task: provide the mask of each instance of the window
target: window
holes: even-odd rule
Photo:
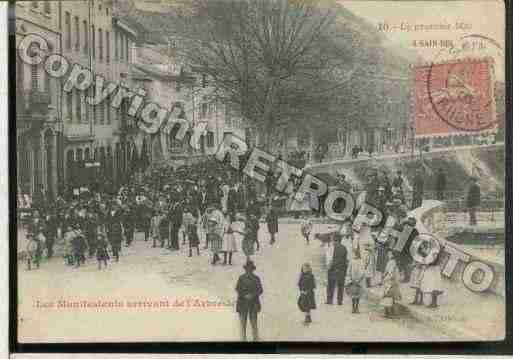
[[[89,46],[89,42],[88,29],[87,21],[85,19],[83,22],[84,41],[84,53],[87,54]]]
[[[214,147],[214,133],[212,131],[208,131],[207,134],[207,146],[210,147]]]
[[[91,26],[91,30],[92,38],[91,36],[92,48],[92,58],[95,59],[96,59],[96,43],[95,39],[96,37],[95,30],[95,26],[93,25]]]
[[[46,14],[50,14],[51,12],[51,5],[50,1],[45,1],[44,4],[44,11]]]
[[[99,122],[102,126],[104,124],[105,120],[105,102],[101,102],[98,106],[99,116]]]
[[[75,101],[76,111],[76,116],[77,122],[81,122],[83,121],[82,116],[82,100],[81,95],[79,91],[75,91],[76,103]]]
[[[51,78],[49,74],[45,72],[45,91],[51,95]]]
[[[208,108],[208,104],[206,103],[202,103],[201,105],[201,109],[200,118],[205,118],[207,116]]]
[[[119,36],[117,31],[115,31],[114,34],[114,48],[115,46],[114,60],[117,61],[119,57],[118,56],[119,37]]]
[[[31,88],[34,92],[35,91],[39,90],[39,70],[37,65],[31,65]]]
[[[102,61],[103,59],[103,34],[102,29],[98,29],[98,33],[99,51],[99,61]]]
[[[19,89],[23,89],[24,87],[24,64],[21,60],[17,59],[16,79],[16,87]]]
[[[128,37],[125,36],[125,61],[128,62],[129,62],[129,44]]]
[[[75,22],[75,30],[76,38],[75,47],[75,51],[79,51],[80,49],[80,32],[79,23],[79,19],[76,15],[74,20]]]
[[[111,99],[110,96],[105,100],[106,106],[106,122],[107,124],[111,124],[111,110],[110,103]]]
[[[206,74],[202,74],[202,86],[203,88],[207,87],[208,82],[207,81],[207,76]]]
[[[122,61],[123,61],[124,55],[124,49],[123,51],[124,45],[124,39],[123,34],[120,34],[119,40],[120,42],[120,47],[119,60]]]
[[[89,122],[90,110],[89,106],[85,100],[84,98],[84,100],[85,114],[83,122],[86,123],[88,123]]]
[[[106,62],[109,63],[110,61],[110,32],[108,31],[106,31]]]
[[[66,12],[65,15],[65,20],[66,42],[65,40],[66,48],[67,50],[71,50],[71,16],[69,12]]]
[[[68,121],[71,122],[72,122],[73,117],[72,106],[72,92],[68,92],[66,96],[66,101],[68,117]]]
[[[105,8],[106,12],[106,16],[109,16],[109,8],[107,7]]]

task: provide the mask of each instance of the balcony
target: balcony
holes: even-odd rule
[[[138,128],[137,125],[136,121],[134,118],[127,115],[125,115],[119,117],[120,121],[119,131],[124,134],[128,134],[134,132],[136,132]]]
[[[49,93],[38,91],[24,91],[18,88],[17,92],[16,105],[16,113],[17,127],[24,130],[38,130],[45,121],[49,120],[50,114],[51,97]]]
[[[49,111],[49,106],[51,103],[51,96],[49,92],[45,92],[37,90],[32,90],[24,92],[24,99],[27,105],[27,112],[32,115],[46,116]]]

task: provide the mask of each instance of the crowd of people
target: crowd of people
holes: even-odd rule
[[[172,251],[178,251],[181,245],[188,245],[188,257],[200,254],[200,249],[209,250],[212,254],[211,264],[216,266],[223,256],[223,265],[232,265],[234,253],[240,249],[248,259],[261,248],[257,235],[261,217],[265,217],[271,237],[271,245],[275,242],[275,234],[278,230],[278,215],[272,201],[264,194],[258,195],[254,182],[228,169],[226,165],[213,160],[173,169],[173,167],[159,167],[139,176],[134,176],[122,186],[112,191],[100,191],[86,188],[59,196],[53,201],[35,201],[32,215],[26,224],[28,241],[27,250],[28,268],[38,267],[44,252],[49,259],[53,257],[55,242],[63,242],[65,264],[80,267],[87,260],[96,258],[99,269],[105,268],[110,260],[119,261],[123,245],[127,247],[131,246],[136,232],[142,232],[144,240],[154,247],[165,247]]]
[[[275,176],[267,182],[267,191],[259,195],[254,182],[215,160],[177,168],[159,167],[129,179],[123,186],[111,191],[86,190],[67,194],[52,201],[39,201],[27,225],[27,269],[39,268],[43,252],[49,259],[53,256],[55,242],[63,242],[63,256],[67,265],[79,267],[90,260],[96,260],[99,270],[106,268],[111,260],[119,261],[123,246],[131,247],[136,232],[141,232],[148,246],[166,248],[171,251],[179,251],[182,245],[187,247],[186,251],[180,252],[191,257],[207,249],[210,253],[209,265],[232,265],[237,262],[235,255],[242,252],[245,272],[237,282],[237,311],[240,315],[242,338],[246,340],[246,325],[249,317],[255,339],[258,339],[257,315],[261,308],[258,297],[263,293],[262,282],[254,272],[256,267],[251,257],[260,249],[258,233],[261,219],[265,219],[271,245],[277,241],[279,209],[276,203],[276,192],[272,190]],[[368,172],[363,192],[353,192],[354,187],[343,173],[338,173],[336,188],[354,194],[357,204],[353,216],[340,225],[336,231],[328,233],[313,233],[312,213],[305,214],[300,232],[308,246],[313,237],[327,244],[327,274],[326,305],[343,304],[345,293],[352,300],[352,313],[359,313],[360,299],[368,288],[379,287],[382,291],[382,304],[388,317],[395,316],[395,303],[402,298],[400,282],[410,283],[416,292],[411,304],[416,305],[424,304],[424,296],[431,295],[429,307],[437,308],[438,296],[442,293],[439,263],[424,265],[414,263],[408,250],[419,233],[414,229],[402,251],[395,249],[395,239],[384,230],[388,225],[400,233],[406,224],[415,228],[416,220],[408,215],[409,209],[422,205],[422,188],[413,198],[411,205],[407,204],[403,193],[404,181],[402,173],[398,170],[390,179],[386,172],[376,170]],[[317,308],[315,298],[316,280],[310,264],[306,262],[301,269],[298,284],[299,293],[298,306],[305,315],[305,326],[312,322],[311,311]],[[371,228],[365,225],[355,228],[354,223],[358,208],[364,203],[372,204],[384,214],[380,224]],[[417,172],[414,179],[414,189],[423,186],[421,173]],[[430,251],[429,244],[424,243],[418,251],[427,255]]]
[[[352,300],[352,313],[359,313],[359,302],[362,295],[369,288],[376,287],[381,295],[386,317],[394,317],[399,314],[396,302],[402,299],[400,283],[409,283],[409,286],[415,289],[415,295],[410,304],[415,305],[426,305],[430,308],[438,308],[438,298],[443,292],[439,265],[437,261],[428,265],[422,265],[413,261],[409,249],[415,241],[419,241],[419,252],[421,256],[427,256],[435,244],[428,241],[421,241],[417,229],[413,230],[401,250],[396,248],[396,239],[386,227],[392,227],[396,232],[402,232],[405,226],[416,227],[416,219],[408,214],[409,207],[406,203],[403,193],[403,180],[401,171],[396,172],[393,179],[389,179],[385,172],[374,171],[369,174],[364,191],[358,195],[357,205],[353,214],[336,231],[312,234],[312,220],[310,216],[305,216],[301,224],[301,235],[308,245],[312,236],[320,241],[326,248],[327,271],[326,304],[333,305],[336,291],[336,304],[343,305],[345,292]],[[305,325],[311,322],[310,311],[317,308],[311,292],[315,289],[315,280],[308,263],[303,266],[298,285],[301,293],[298,302],[299,307],[305,314]],[[359,207],[365,202],[378,208],[383,215],[380,225],[371,227],[365,224],[356,227],[355,222]],[[338,173],[337,189],[352,193],[352,186],[343,173]],[[424,295],[429,296],[431,300],[424,302]]]

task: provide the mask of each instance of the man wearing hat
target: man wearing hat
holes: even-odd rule
[[[398,227],[398,231],[403,231],[405,226],[407,225],[413,228],[401,252],[397,253],[396,254],[397,263],[399,270],[403,273],[403,277],[401,281],[405,283],[409,282],[411,277],[411,273],[413,269],[413,260],[409,251],[413,241],[419,234],[416,228],[416,219],[413,217],[409,217],[402,220]]]
[[[351,184],[347,181],[346,176],[341,170],[338,170],[337,173],[337,178],[338,182],[337,185],[337,189],[338,189],[347,193],[351,193],[352,192],[352,188]]]
[[[275,206],[272,201],[270,201],[269,208],[266,218],[266,219],[268,230],[270,234],[270,244],[272,245],[275,243],[276,239],[276,235],[278,232],[278,214],[276,209]]]
[[[215,265],[219,259],[219,254],[222,250],[223,237],[224,233],[224,217],[220,210],[214,205],[211,210],[207,209],[207,240],[211,251],[213,255],[212,260],[212,265]]]
[[[392,187],[394,187],[398,189],[402,194],[403,190],[403,186],[404,180],[402,176],[402,173],[399,169],[396,173],[396,175],[393,180],[392,183]]]
[[[336,231],[333,238],[334,242],[332,246],[328,247],[327,256],[328,277],[327,290],[327,297],[326,304],[333,305],[333,298],[336,287],[337,289],[337,301],[338,305],[343,305],[343,298],[345,282],[348,264],[348,251],[346,247],[341,244],[342,234]]]
[[[436,199],[442,201],[444,198],[444,193],[446,189],[447,179],[446,180],[446,175],[443,169],[442,168],[438,168],[438,170],[436,178]]]
[[[263,294],[263,289],[260,278],[254,274],[256,267],[254,263],[249,259],[244,266],[245,273],[239,277],[236,285],[237,299],[236,306],[236,310],[239,314],[241,330],[241,340],[246,342],[247,338],[246,332],[247,322],[248,315],[249,317],[254,341],[258,341],[259,339],[257,318],[261,308],[259,297]]]
[[[72,226],[74,234],[71,242],[72,248],[73,253],[74,263],[77,268],[82,264],[85,264],[85,253],[87,246],[85,237],[80,229],[80,226],[76,223]]]
[[[123,236],[122,219],[121,214],[118,208],[114,205],[111,211],[109,211],[107,219],[107,227],[108,239],[110,243],[113,255],[117,263],[119,260],[119,253],[121,249],[122,237]]]
[[[53,255],[53,249],[54,243],[57,238],[58,228],[59,225],[57,215],[55,209],[51,209],[46,217],[45,222],[44,231],[44,235],[46,239],[45,243],[47,251],[47,258],[50,259]]]
[[[170,219],[171,231],[170,229],[171,250],[180,250],[179,235],[179,230],[182,225],[183,215],[183,202],[180,200],[176,200],[172,205],[170,209],[169,215]]]
[[[411,209],[413,210],[417,208],[422,206],[423,199],[424,183],[424,178],[421,169],[419,168],[416,172],[413,182],[413,194],[412,205]]]
[[[480,187],[478,183],[478,178],[473,175],[470,179],[471,183],[468,189],[466,199],[466,205],[468,210],[469,216],[469,225],[474,226],[477,224],[476,215],[477,208],[480,206],[481,195],[480,191]]]

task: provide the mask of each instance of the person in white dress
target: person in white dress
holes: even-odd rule
[[[363,291],[362,284],[363,279],[365,275],[363,268],[362,258],[361,256],[360,247],[358,243],[358,238],[355,236],[353,240],[353,247],[350,264],[349,270],[350,282],[347,284],[346,289],[347,294],[352,298],[352,313],[354,314],[359,313],[359,301]]]
[[[223,243],[223,239],[225,228],[225,220],[223,214],[217,208],[213,208],[207,212],[207,240],[210,246],[210,250],[213,254],[212,261],[212,265],[215,265],[219,259],[219,255],[222,251]]]
[[[234,221],[232,222],[231,226],[234,242],[235,240],[235,245],[237,249],[242,248],[244,252],[243,244],[245,237],[246,233],[245,232],[246,230],[245,225],[246,219],[244,215],[240,213],[237,213]],[[253,243],[250,244],[253,245]]]
[[[364,274],[365,274],[366,287],[371,288],[373,284],[374,276],[375,278],[376,260],[375,255],[371,244],[364,244],[363,247],[364,251],[363,252],[363,258],[362,258]]]
[[[424,296],[431,294],[431,303],[426,306],[433,309],[438,308],[438,296],[443,294],[442,283],[441,270],[439,260],[440,262],[440,255],[438,255],[436,260],[432,263],[424,266],[424,268],[420,282],[420,290]],[[429,244],[426,250],[429,254],[431,244]]]
[[[223,214],[226,214],[228,211],[228,197],[230,188],[228,184],[224,183],[221,186],[222,197],[221,198],[221,207]]]
[[[232,225],[234,220],[231,215],[227,215],[225,220],[224,227],[225,225],[224,231],[222,247],[222,251],[224,256],[223,265],[227,264],[232,265],[232,260],[234,252],[238,251],[238,248]]]
[[[309,217],[305,217],[302,221],[301,226],[301,232],[303,237],[304,237],[308,246],[309,242],[309,241],[312,230],[313,225],[311,220]]]
[[[394,304],[403,298],[400,291],[399,282],[400,275],[399,271],[394,254],[391,250],[387,250],[388,260],[383,277],[384,290],[383,293],[382,304],[385,308],[385,317],[391,317],[393,313]]]

